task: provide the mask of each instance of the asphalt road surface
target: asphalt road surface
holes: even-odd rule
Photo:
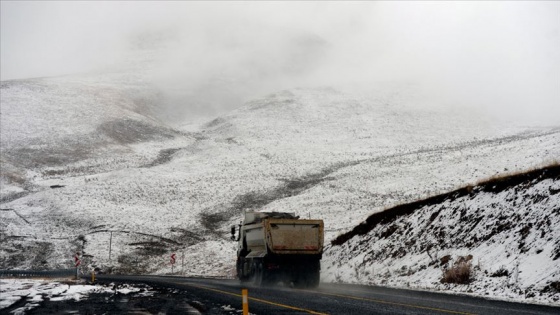
[[[241,289],[248,289],[249,297],[249,313],[255,314],[404,314],[560,314],[560,307],[555,307],[490,300],[467,296],[369,286],[338,284],[322,284],[316,289],[308,290],[296,289],[284,286],[278,286],[261,288],[248,284],[241,285],[238,280],[205,279],[174,277],[144,276],[111,276],[98,276],[98,282],[143,283],[159,288],[167,288],[173,296],[168,295],[165,303],[161,303],[156,313],[225,314],[240,314],[242,307]],[[122,305],[119,312],[142,313],[142,307],[137,303],[134,308],[127,311],[126,305]],[[153,309],[144,309],[144,313],[154,313]],[[156,300],[147,303],[153,306]]]

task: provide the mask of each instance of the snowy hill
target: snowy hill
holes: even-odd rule
[[[161,101],[158,90],[139,76],[112,74],[2,82],[1,105],[2,184],[0,268],[48,268],[70,266],[74,251],[85,253],[85,264],[129,272],[167,273],[171,271],[168,255],[177,251],[180,273],[229,276],[234,265],[235,245],[229,240],[228,227],[239,222],[242,209],[296,212],[299,216],[325,219],[328,240],[351,229],[373,213],[394,205],[436,195],[505,171],[519,171],[560,157],[560,129],[494,125],[472,113],[445,111],[415,106],[418,99],[414,92],[404,88],[400,93],[381,92],[372,97],[359,97],[328,88],[286,90],[247,102],[244,106],[203,125],[195,132],[184,130],[161,119],[157,112]]]
[[[162,143],[183,138],[182,143],[189,140],[184,134],[170,128],[152,115],[159,98],[155,90],[138,78],[107,74],[99,75],[6,81],[1,83],[1,93],[2,114],[0,118],[2,129],[1,133],[3,178],[20,185],[31,185],[27,171],[38,171],[44,175],[97,173],[120,168],[139,166],[154,158],[153,153],[140,152],[134,148],[134,144],[143,142]],[[1,197],[5,198],[8,192],[4,188]],[[130,156],[135,156],[137,161],[133,162]]]
[[[334,239],[326,252],[326,258],[323,262],[324,278],[334,281],[346,281],[373,284],[467,292],[494,297],[560,303],[560,231],[557,227],[560,223],[560,166],[556,165],[516,175],[494,178],[476,185],[408,204],[404,204],[375,214],[349,232]],[[443,271],[457,265],[462,257],[470,261],[471,278],[467,285],[442,284]]]

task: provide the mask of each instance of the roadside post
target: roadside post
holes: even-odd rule
[[[181,271],[181,275],[184,275],[184,258],[185,254],[183,250],[182,255],[182,262]]]
[[[92,270],[91,275],[91,280],[93,284],[95,281],[95,270]]]
[[[112,241],[112,233],[114,232],[110,231],[110,235],[109,250],[109,264],[111,261],[111,257]]]
[[[80,279],[79,278],[79,272],[78,274],[79,267],[81,263],[80,256],[79,258],[80,252],[78,252],[74,255],[74,259],[76,270],[76,280]]]
[[[248,290],[246,289],[242,289],[242,303],[243,315],[247,315],[249,314],[248,299]]]
[[[176,254],[174,253],[172,253],[170,261],[171,262],[172,270],[172,275],[174,272],[174,265],[176,262]]]

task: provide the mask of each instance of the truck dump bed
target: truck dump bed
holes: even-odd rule
[[[322,254],[323,246],[324,225],[322,220],[281,219],[267,218],[264,223],[265,235],[267,244],[270,251],[275,254]]]

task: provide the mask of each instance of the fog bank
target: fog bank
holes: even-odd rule
[[[388,82],[413,85],[435,102],[446,106],[476,110],[525,122],[560,123],[560,2],[326,2],[71,2],[19,2],[1,1],[1,80],[63,75],[118,68],[130,61],[130,55],[145,52],[152,60],[150,65],[140,66],[143,70],[150,69],[149,80],[164,91],[167,109],[184,113],[218,113],[237,107],[245,100],[285,88],[326,85],[366,94],[375,87]]]

